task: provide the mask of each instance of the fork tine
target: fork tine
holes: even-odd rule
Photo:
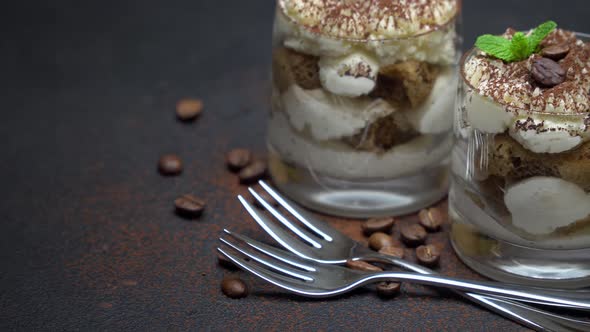
[[[275,260],[274,258],[270,259],[265,258],[262,256],[249,251],[243,248],[237,244],[222,237],[218,239],[223,243],[244,255],[245,256],[255,261],[272,269],[282,273],[304,281],[313,281],[314,279],[301,273],[298,273],[294,268]]]
[[[312,224],[308,219],[307,214],[299,209],[298,209],[291,204],[262,180],[260,180],[259,183],[263,189],[269,193],[276,201],[294,216],[301,222],[316,233],[327,241],[332,241],[333,237],[327,234],[334,231],[330,227],[321,223]]]
[[[257,241],[250,238],[244,235],[237,234],[230,231],[224,228],[225,233],[239,240],[244,242],[250,246],[262,252],[267,255],[275,258],[284,262],[295,266],[301,269],[311,272],[318,271],[314,268],[305,264],[306,262],[309,263],[309,261],[305,261],[296,256],[292,254]]]
[[[262,198],[258,194],[253,188],[249,187],[248,189],[251,194],[277,219],[284,225],[305,241],[312,245],[314,247],[318,249],[322,247],[318,242],[312,239],[312,235],[306,231],[297,226],[287,219],[279,212]]]
[[[255,264],[239,258],[235,255],[228,252],[218,247],[217,250],[219,252],[241,268],[276,286],[298,294],[307,295],[311,295],[315,293],[318,293],[316,289],[310,286],[305,284],[305,282],[278,274],[258,266]]]
[[[297,254],[301,257],[308,259],[312,258],[298,254],[301,252],[309,252],[310,247],[294,237],[293,235],[277,225],[276,223],[272,222],[263,214],[256,211],[241,195],[237,197],[248,212],[258,224],[282,246],[288,250]]]

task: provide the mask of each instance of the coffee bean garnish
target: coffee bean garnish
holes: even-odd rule
[[[200,115],[203,109],[203,105],[202,101],[198,99],[187,98],[179,101],[176,106],[176,114],[178,118],[183,121],[188,121],[193,120]]]
[[[387,247],[382,247],[379,251],[379,253],[395,257],[401,259],[404,257],[404,249],[399,247],[393,246],[385,246]]]
[[[384,270],[381,268],[366,262],[358,260],[357,261],[347,260],[345,265],[349,268],[356,270],[370,272],[380,272]]]
[[[542,49],[541,54],[544,57],[549,58],[556,61],[560,60],[566,57],[570,50],[569,46],[566,44],[559,44],[557,45],[553,45],[546,47]]]
[[[370,235],[376,232],[391,233],[393,226],[395,222],[395,219],[391,217],[386,217],[382,218],[375,218],[369,219],[362,224],[361,227],[365,235],[369,236]]]
[[[440,258],[440,251],[436,246],[432,245],[420,245],[416,250],[416,257],[419,263],[423,265],[431,267],[438,265]]]
[[[177,175],[181,173],[183,169],[183,164],[181,159],[176,155],[172,154],[168,154],[162,156],[159,160],[158,165],[158,169],[161,174],[166,175]]]
[[[402,226],[400,232],[402,241],[407,245],[411,247],[415,247],[420,245],[424,243],[427,237],[427,233],[425,229],[421,225],[415,224],[406,225]]]
[[[239,148],[232,150],[226,154],[226,163],[229,169],[235,172],[240,170],[247,166],[251,163],[252,159],[252,153],[246,149]]]
[[[266,201],[270,205],[275,207],[279,205],[277,201],[267,192],[263,190],[259,190],[261,191],[257,191],[257,194]],[[264,208],[264,207],[261,202],[260,202],[254,197],[252,197],[252,201],[254,205],[260,208]]]
[[[394,246],[395,244],[393,238],[389,235],[381,232],[377,232],[372,234],[369,238],[368,243],[369,243],[369,247],[377,251],[381,250],[384,247],[390,246]]]
[[[266,163],[262,161],[258,160],[253,162],[249,165],[241,170],[238,175],[239,179],[240,179],[240,183],[245,184],[249,184],[258,181],[266,176],[267,168]]]
[[[430,232],[434,232],[439,230],[443,222],[444,217],[440,209],[436,208],[432,208],[428,209],[424,209],[420,211],[419,215],[419,219],[420,223],[426,230]]]
[[[205,208],[206,204],[204,201],[195,196],[191,194],[187,194],[177,198],[174,202],[177,214],[187,217],[196,217],[200,216]]]
[[[377,288],[376,286],[378,296],[382,297],[383,298],[390,298],[395,296],[399,294],[401,289],[401,284],[396,282],[384,281],[386,282],[381,282],[377,284]]]
[[[564,82],[566,73],[564,69],[556,62],[548,58],[540,58],[533,60],[532,64],[531,75],[534,80],[539,84],[546,87],[551,87],[555,86]]]
[[[233,299],[237,299],[245,297],[248,295],[248,288],[246,284],[240,279],[236,277],[227,277],[222,280],[221,285],[222,292],[228,297]]]

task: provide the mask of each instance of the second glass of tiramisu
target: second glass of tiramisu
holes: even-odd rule
[[[460,0],[278,0],[274,31],[273,54],[273,102],[268,137],[270,172],[275,185],[293,200],[317,211],[345,217],[370,217],[410,213],[439,200],[447,194],[447,169],[452,143],[453,108],[456,94],[458,47],[457,27],[460,8]]]
[[[504,281],[555,287],[573,288],[590,287],[590,48],[588,36],[556,28],[556,23],[549,21],[530,31],[507,30],[502,36],[484,35],[479,38],[475,48],[465,56],[462,66],[462,82],[456,129],[457,142],[453,154],[453,178],[450,199],[450,215],[452,222],[452,242],[459,256],[470,266],[486,276]]]

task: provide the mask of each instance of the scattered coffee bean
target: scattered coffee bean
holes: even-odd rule
[[[369,238],[368,243],[369,243],[369,247],[377,251],[381,250],[384,247],[390,246],[394,246],[396,244],[391,236],[391,235],[380,232],[377,232],[372,234]]]
[[[438,265],[440,258],[440,251],[436,246],[432,245],[420,245],[416,250],[416,257],[419,263],[423,265],[431,267]]]
[[[257,191],[258,195],[266,201],[270,205],[275,207],[279,205],[277,201],[267,192],[263,190],[259,190],[261,191]],[[256,198],[252,197],[252,201],[254,205],[260,208],[264,208],[262,204]]]
[[[181,173],[183,169],[183,164],[181,159],[176,155],[172,154],[168,154],[162,156],[159,160],[158,164],[158,168],[161,174],[166,175],[177,175]]]
[[[179,101],[176,106],[176,114],[178,118],[183,121],[188,121],[193,120],[200,115],[203,109],[203,104],[201,100],[197,99],[186,98]]]
[[[196,217],[200,216],[205,208],[206,204],[204,201],[191,194],[186,194],[177,198],[174,202],[177,213],[183,216],[188,217]]]
[[[566,73],[564,69],[556,62],[548,58],[540,58],[534,60],[532,66],[531,73],[532,77],[537,83],[546,87],[551,87],[555,86],[564,82]]]
[[[419,245],[423,244],[427,237],[427,233],[425,229],[421,225],[417,224],[406,225],[402,226],[400,232],[402,241],[407,245],[411,247],[419,246]]]
[[[404,256],[404,249],[399,247],[393,246],[388,246],[381,248],[379,251],[379,253],[386,255],[387,255],[402,259]]]
[[[226,164],[230,170],[236,172],[242,169],[250,164],[252,160],[252,153],[246,149],[239,148],[232,150],[226,154]]]
[[[387,217],[383,218],[375,218],[369,219],[361,225],[363,231],[365,235],[369,236],[376,232],[391,233],[393,226],[395,222],[395,219],[391,217]]]
[[[357,261],[347,260],[346,262],[346,266],[352,269],[361,271],[372,272],[379,272],[384,270],[381,268],[366,262],[358,260]]]
[[[238,175],[239,179],[240,179],[240,183],[245,184],[249,184],[259,180],[266,176],[267,168],[266,163],[262,161],[258,160],[253,162],[249,165],[241,170]]]
[[[420,211],[419,216],[420,223],[427,231],[432,232],[438,231],[442,225],[444,216],[443,215],[439,208],[432,208],[428,209],[424,209]]]
[[[401,284],[396,282],[384,281],[386,282],[381,282],[377,284],[377,288],[376,286],[378,296],[382,297],[383,298],[390,298],[395,296],[399,294],[401,289]]]
[[[104,309],[111,309],[113,306],[113,304],[108,302],[101,302],[97,305],[101,308]]]
[[[236,277],[227,277],[222,280],[221,287],[223,293],[228,297],[233,299],[237,299],[245,297],[248,295],[248,288],[246,284],[240,279]]]
[[[566,57],[570,50],[569,46],[566,44],[559,44],[557,45],[553,45],[546,47],[542,49],[541,54],[544,57],[549,58],[556,61],[560,60]]]
[[[121,281],[121,285],[129,287],[132,287],[137,286],[138,282],[136,280],[126,279]]]

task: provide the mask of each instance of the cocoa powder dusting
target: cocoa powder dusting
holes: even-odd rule
[[[487,96],[506,107],[509,111],[542,112],[572,114],[588,112],[590,108],[590,46],[576,39],[572,32],[558,29],[550,34],[542,43],[543,47],[566,44],[570,50],[564,59],[558,62],[566,74],[564,82],[552,87],[541,86],[531,78],[531,68],[534,61],[541,59],[541,55],[534,54],[526,60],[508,63],[489,57],[483,53],[475,55],[468,60],[463,69],[466,78],[480,94]],[[505,35],[509,37],[514,31],[507,31]]]

